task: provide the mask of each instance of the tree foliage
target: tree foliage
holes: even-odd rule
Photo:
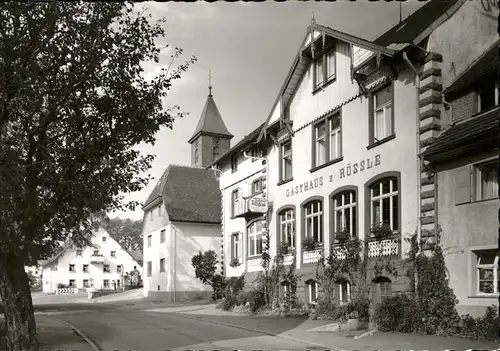
[[[92,227],[92,214],[135,207],[136,202],[124,203],[122,194],[139,190],[151,179],[139,175],[149,169],[153,155],[141,155],[137,148],[141,143],[154,144],[156,133],[163,127],[172,128],[175,117],[184,115],[177,106],[163,108],[163,101],[173,84],[195,59],[173,67],[173,63],[183,51],[163,46],[165,33],[161,22],[152,23],[145,14],[134,10],[132,3],[78,2],[8,2],[0,7],[0,134],[0,222],[2,229],[0,240],[0,293],[4,302],[8,332],[7,347],[11,350],[33,350],[37,348],[35,329],[28,279],[23,267],[51,255],[69,237],[78,245],[87,244]],[[145,61],[165,62],[165,67],[152,79],[145,79],[143,65]]]
[[[130,251],[141,250],[142,252],[143,246],[143,240],[141,236],[142,224],[142,220],[133,220],[129,218],[122,219],[117,217],[109,219],[107,226],[107,230],[112,237],[126,250]]]
[[[212,298],[215,300],[222,298],[224,295],[224,291],[226,287],[226,282],[224,278],[221,274],[217,273],[217,263],[218,265],[217,254],[212,250],[203,252],[201,251],[197,254],[192,257],[192,265],[195,270],[195,276],[204,284],[211,286],[213,290]]]

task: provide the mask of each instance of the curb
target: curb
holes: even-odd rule
[[[206,309],[202,307],[200,308],[190,309],[174,311],[168,312],[170,311],[158,311],[162,309],[163,308],[152,309],[150,309],[142,310],[146,312],[161,313],[184,313],[188,312],[199,311],[204,309]],[[165,308],[163,310],[167,309],[169,308]],[[176,308],[171,308],[174,309]]]
[[[57,319],[60,321],[66,324],[77,334],[91,347],[93,351],[103,351],[103,349],[95,343],[88,337],[79,329],[77,327],[70,323],[64,320],[60,319]]]

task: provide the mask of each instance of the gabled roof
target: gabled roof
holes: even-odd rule
[[[211,92],[211,87],[209,87],[210,90],[203,110],[197,125],[193,134],[188,143],[193,143],[196,138],[201,134],[215,135],[225,137],[231,139],[233,136],[228,130],[216,105]]]
[[[363,49],[381,53],[382,55],[393,56],[397,51],[373,43],[367,40],[318,24],[312,23],[308,28],[300,46],[299,50],[293,61],[286,78],[282,86],[260,133],[256,141],[261,140],[272,116],[280,101],[286,106],[292,98],[302,79],[311,61],[304,53],[309,48],[312,43],[310,39],[312,33],[317,32],[324,33],[329,37],[342,41],[353,44]],[[319,38],[314,38],[315,43]]]
[[[397,43],[409,43],[418,44],[430,34],[433,30],[444,22],[454,12],[467,0],[430,0],[424,5],[399,24],[390,29],[373,41],[373,43],[383,46],[388,46]]]
[[[161,198],[165,206],[170,221],[204,223],[210,223],[217,224],[221,223],[221,198],[218,181],[215,172],[207,169],[176,165],[169,165],[158,182],[145,203],[143,209],[146,209],[149,204],[153,203],[156,199]]]
[[[495,107],[490,110],[481,113],[469,120],[464,121],[452,126],[441,134],[423,153],[424,158],[432,162],[443,161],[470,154],[477,154],[478,150],[482,150],[486,151],[491,146],[497,146],[497,140],[499,131],[498,127],[499,113],[499,108]]]
[[[447,94],[461,91],[475,82],[477,82],[486,75],[489,74],[495,73],[500,63],[497,50],[500,43],[500,40],[498,40],[478,58],[454,80],[442,93]]]
[[[224,161],[237,152],[243,150],[253,142],[255,142],[261,130],[265,123],[261,123],[257,128],[252,131],[241,140],[234,146],[223,154],[208,166],[207,168],[209,168]]]

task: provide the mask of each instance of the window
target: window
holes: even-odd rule
[[[314,90],[316,90],[323,85],[325,85],[335,78],[336,74],[336,52],[335,48],[334,47],[315,61],[314,66]]]
[[[231,156],[231,169],[232,173],[236,172],[238,168],[238,158],[236,154]]]
[[[252,223],[247,227],[248,240],[249,244],[248,252],[248,256],[257,256],[262,254],[263,242],[262,244],[263,230],[263,224],[262,219],[258,219]]]
[[[149,261],[147,263],[147,276],[150,277],[152,276],[152,263],[153,262]]]
[[[251,150],[252,163],[258,160],[258,158],[262,158],[263,157],[263,153],[262,149],[258,146],[254,146]]]
[[[326,133],[326,127],[324,123],[315,126],[315,165],[321,165],[325,163],[327,159]]]
[[[89,266],[88,264],[84,264],[82,267],[82,271],[85,273],[88,273],[89,271]]]
[[[98,256],[99,254],[99,250],[94,250],[93,253],[94,256]]]
[[[394,134],[393,115],[393,89],[391,85],[377,92],[372,95],[373,111],[373,119],[371,128],[373,137],[372,143],[375,143],[384,139]]]
[[[321,120],[314,128],[313,163],[312,167],[320,166],[330,161],[338,159],[342,156],[341,147],[341,117],[339,111],[332,116],[328,116]]]
[[[165,258],[161,258],[160,261],[160,272],[165,272]]]
[[[102,242],[106,242],[107,241],[107,237],[105,236],[102,237]]]
[[[344,279],[340,279],[336,281],[338,292],[338,300],[340,305],[342,305],[347,304],[350,300],[350,283],[348,280]]]
[[[110,267],[111,266],[106,264],[104,265],[103,266],[103,272],[105,273],[109,273],[111,272]]]
[[[291,141],[287,141],[281,145],[281,180],[283,181],[290,180],[292,177],[292,145]]]
[[[220,155],[220,150],[219,146],[220,140],[218,137],[214,137],[212,141],[213,143],[213,160],[215,161]]]
[[[117,265],[117,273],[122,273],[123,269],[122,271],[122,265]]]
[[[116,282],[117,287],[120,287],[121,282],[120,279],[117,279]]]
[[[147,247],[150,248],[152,243],[152,235],[148,235],[147,240]]]
[[[81,257],[82,255],[82,249],[77,249],[76,251],[76,255],[77,257]]]
[[[478,113],[494,107],[499,104],[498,99],[498,86],[496,82],[495,75],[484,78],[480,83],[479,82],[480,86],[477,90],[477,99]]]
[[[116,251],[111,251],[110,254],[111,257],[116,257]]]
[[[73,264],[69,264],[69,272],[76,272],[75,265]]]
[[[69,280],[69,287],[72,288],[76,287],[76,281],[74,279],[70,279],[72,280]]]
[[[476,201],[483,200],[493,199],[498,197],[498,159],[493,160],[485,162],[474,166],[473,171],[474,190],[475,195],[474,197]]]
[[[333,198],[334,224],[334,230],[336,234],[345,230],[353,237],[357,235],[357,228],[356,195],[355,191],[346,191],[337,195]]]
[[[476,253],[476,290],[478,294],[494,294],[499,292],[499,279],[498,270],[499,254],[494,251],[490,252],[486,251]]]
[[[231,236],[231,261],[239,260],[238,261],[238,263],[242,264],[242,249],[241,244],[242,246],[241,239],[241,233],[233,233]]]
[[[109,281],[110,280],[107,279],[103,280],[103,287],[105,288],[109,288],[110,286]]]
[[[85,288],[89,288],[89,286],[90,288],[89,281],[88,279],[84,279],[83,282],[83,287]]]
[[[164,229],[162,229],[160,233],[160,243],[164,243],[166,240],[166,230]]]
[[[281,287],[282,293],[281,295],[285,298],[286,298],[290,291],[290,283],[288,281],[284,281],[281,283]]]
[[[318,287],[317,282],[313,280],[309,280],[306,284],[306,290],[308,293],[308,303],[311,304],[316,304],[318,297]]]
[[[292,209],[287,209],[279,212],[279,218],[280,244],[288,244],[288,247],[294,248],[296,239],[295,234],[296,236],[295,223],[295,211]]]
[[[162,216],[161,215],[161,211],[162,209],[160,205],[158,208],[158,217]]]
[[[385,277],[377,277],[379,278],[374,279],[373,294],[373,301],[377,304],[392,296],[392,285],[391,280]]]
[[[234,189],[231,195],[231,214],[233,218],[235,215],[239,214],[240,193],[239,189]]]
[[[263,185],[262,178],[260,178],[255,180],[252,183],[252,187],[251,191],[252,195],[258,194],[262,192],[263,190],[262,183]]]
[[[337,50],[333,49],[327,53],[326,58],[326,70],[327,74],[326,78],[327,82],[335,78],[336,74],[336,51]]]
[[[372,225],[379,224],[389,224],[393,231],[399,230],[399,203],[398,198],[399,194],[398,189],[398,179],[394,177],[390,178],[386,178],[375,183],[371,188],[371,221]]]
[[[305,238],[313,238],[316,242],[321,243],[323,242],[323,220],[322,201],[318,200],[315,200],[308,203],[304,206],[305,214]]]
[[[149,212],[150,216],[150,220],[153,220],[153,211],[151,211]]]

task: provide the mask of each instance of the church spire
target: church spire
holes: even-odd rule
[[[209,89],[209,95],[207,96],[211,97],[213,96],[212,93],[211,75],[211,70],[209,70],[209,83],[208,87]]]

